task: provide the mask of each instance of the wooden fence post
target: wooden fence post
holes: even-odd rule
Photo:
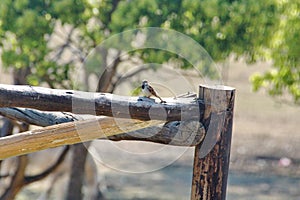
[[[206,136],[202,143],[196,146],[195,149],[193,171],[193,175],[191,197],[192,200],[226,200],[226,193],[228,173],[229,164],[232,129],[233,112],[234,104],[235,89],[230,87],[222,86],[209,87],[200,85],[199,90],[199,99],[205,107],[205,111],[199,119],[203,123],[206,130]]]

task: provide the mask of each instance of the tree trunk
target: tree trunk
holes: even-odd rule
[[[10,185],[6,190],[2,196],[1,195],[0,200],[9,200],[14,199],[19,192],[23,187],[25,184],[25,171],[28,164],[28,157],[27,155],[23,155],[18,157],[17,158],[18,162],[17,163],[17,167],[15,172],[10,183]],[[26,124],[26,125],[21,128],[20,128],[19,132],[21,132],[25,131],[29,129],[29,125]],[[11,129],[8,131],[12,131],[12,129]]]
[[[3,118],[3,123],[2,127],[0,131],[0,137],[4,137],[12,134],[13,132],[14,125],[12,124],[14,123],[10,122],[12,121],[6,118]],[[0,160],[0,172],[1,170],[3,160]]]
[[[117,68],[119,64],[121,61],[120,56],[120,52],[118,52],[112,63],[108,66],[106,61],[104,66],[105,68],[99,79],[97,88],[96,92],[110,92],[115,88],[112,88],[112,81],[116,74]],[[107,50],[103,50],[102,56],[104,61],[105,60],[107,60],[108,53]]]
[[[76,144],[73,149],[72,164],[69,184],[68,189],[67,198],[65,199],[70,200],[81,200],[83,196],[82,193],[82,189],[84,177],[84,168],[86,159],[88,154],[88,150],[87,149],[90,144],[90,142],[89,142],[85,144],[87,145],[81,144]],[[99,79],[98,85],[97,88],[97,92],[107,92],[111,83],[112,79],[116,72],[117,65],[119,64],[119,56],[117,59],[113,64],[113,66],[108,67],[107,64],[107,60],[108,52],[106,49],[102,49],[102,59],[104,63],[105,70],[104,71]],[[99,190],[100,197],[104,197],[103,196]]]
[[[90,144],[90,142],[89,142],[85,144],[82,143],[76,144],[72,146],[73,150],[71,165],[71,171],[66,200],[79,200],[83,199],[82,188],[84,180],[84,172],[85,164],[88,152],[87,148]]]
[[[22,188],[24,185],[24,177],[26,166],[27,168],[28,160],[27,155],[17,157],[18,161],[17,165],[18,165],[15,173],[12,178],[10,185],[1,197],[0,199],[2,200],[6,200],[14,199],[17,194]],[[27,84],[27,80],[26,79],[29,74],[30,74],[30,70],[29,66],[24,68],[18,69],[14,69],[13,74],[13,83],[16,85],[22,85]],[[11,120],[7,119],[6,119],[3,126],[1,130],[1,137],[12,134],[14,126]],[[25,125],[24,130],[20,130],[21,133],[30,127]],[[0,166],[1,168],[1,163]]]
[[[4,137],[12,134],[14,126],[10,119],[4,118],[3,119],[3,123],[2,127],[0,131],[0,137]]]
[[[15,199],[15,197],[22,188],[24,185],[24,181],[25,171],[28,163],[28,159],[27,155],[23,155],[18,157],[17,168],[15,173],[12,178],[10,185],[4,193],[0,198],[0,200],[10,200]]]

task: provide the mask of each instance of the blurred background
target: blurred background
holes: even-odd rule
[[[300,199],[300,193],[300,136],[299,132],[300,110],[300,2],[296,0],[237,1],[227,0],[178,0],[172,1],[138,0],[55,0],[51,1],[45,0],[1,0],[0,5],[0,51],[1,55],[0,70],[0,84],[26,84],[54,88],[73,89],[96,92],[109,92],[122,95],[139,95],[139,87],[143,79],[149,79],[162,97],[171,97],[187,92],[198,92],[198,85],[210,81],[214,83],[221,83],[237,88],[236,97],[228,192],[228,199]],[[95,159],[86,151],[101,145],[105,155],[120,166],[130,168],[132,164],[124,158],[117,159],[118,153],[108,150],[111,143],[119,148],[137,152],[146,149],[155,150],[163,147],[159,145],[139,142],[123,142],[97,141],[84,145],[80,144],[72,146],[57,169],[44,173],[60,156],[62,148],[52,149],[24,156],[8,159],[0,162],[0,199],[189,199],[191,187],[193,156],[194,148],[173,148],[172,152],[182,152],[175,161],[158,170],[138,174],[125,172]],[[199,53],[179,40],[177,47],[182,54],[178,54],[160,49],[140,48],[151,34],[140,30],[145,27],[157,27],[182,33],[196,41],[204,49]],[[26,129],[33,128],[1,117],[1,136],[15,134]],[[139,165],[146,167],[149,163],[168,161],[170,155],[163,152],[160,156],[150,157]],[[129,30],[134,30],[130,37],[116,38],[127,41],[127,46],[121,46],[122,42],[115,41],[104,43],[117,34]],[[23,180],[34,175],[42,175],[35,181],[25,184]],[[170,36],[161,41],[163,46],[169,46]],[[193,62],[184,57],[185,54],[190,55]]]

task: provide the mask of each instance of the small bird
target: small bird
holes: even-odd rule
[[[150,98],[150,96],[154,96],[160,99],[161,101],[161,103],[166,103],[166,101],[162,100],[163,99],[159,96],[158,96],[156,92],[153,88],[153,87],[148,84],[148,81],[144,80],[142,83],[142,87],[141,85],[142,91],[146,97]]]

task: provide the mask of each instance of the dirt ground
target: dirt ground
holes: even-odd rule
[[[261,72],[265,70],[268,64],[261,64],[253,66],[247,66],[242,62],[231,63],[229,73],[228,84],[237,88],[236,107],[233,136],[228,192],[228,199],[272,199],[300,199],[300,166],[300,156],[299,152],[300,148],[300,134],[299,130],[300,114],[300,106],[283,104],[269,97],[262,91],[258,93],[252,93],[248,78],[250,74],[257,71]]]
[[[299,165],[300,161],[300,134],[299,130],[300,114],[300,108],[293,105],[284,104],[271,98],[263,91],[257,93],[253,93],[249,81],[249,76],[255,72],[262,72],[268,68],[269,63],[262,63],[252,66],[248,66],[242,61],[237,62],[230,61],[229,66],[228,77],[223,81],[228,85],[237,88],[231,158],[228,191],[228,199],[236,200],[241,199],[273,200],[290,199],[300,199],[300,169]],[[118,180],[122,182],[118,185],[115,189],[107,190],[106,194],[112,199],[189,199],[192,173],[193,149],[187,149],[183,155],[171,165],[155,172],[136,175],[120,173],[110,169],[106,179]],[[130,186],[123,187],[122,183],[130,184]],[[198,80],[193,79],[195,84]]]
[[[261,72],[268,68],[269,63],[262,63],[252,66],[248,66],[242,61],[230,61],[228,75],[224,80],[226,84],[237,89],[235,109],[229,180],[227,196],[229,200],[246,199],[267,200],[300,199],[300,144],[300,133],[299,129],[300,115],[300,108],[292,105],[283,104],[267,96],[264,91],[257,93],[252,93],[249,81],[249,75],[257,71]],[[193,148],[177,148],[164,149],[164,146],[143,143],[123,142],[113,143],[96,141],[93,145],[94,149],[100,148],[101,155],[91,153],[95,159],[99,176],[100,187],[107,199],[189,199],[192,175]],[[41,183],[33,184],[25,188],[18,197],[17,200],[34,199],[43,199],[42,192],[53,179],[49,177]],[[62,175],[51,194],[49,199],[62,199],[67,182],[66,176]],[[134,154],[139,150],[141,157],[138,161],[125,156],[120,156],[117,149]],[[38,153],[31,165],[38,170],[45,154]],[[196,77],[189,77],[195,86],[200,82]],[[166,74],[157,73],[157,80],[161,76],[167,79]],[[6,83],[1,77],[0,83]],[[52,153],[47,153],[50,158]],[[186,87],[181,90],[186,91]],[[131,173],[136,171],[141,173]]]

